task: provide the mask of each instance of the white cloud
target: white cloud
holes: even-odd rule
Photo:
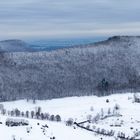
[[[29,38],[40,37],[49,37],[84,36],[93,36],[121,34],[140,34],[140,16],[138,13],[140,10],[140,5],[139,7],[140,1],[138,0],[97,0],[70,0],[72,1],[66,0],[23,0],[0,0],[0,38],[26,38],[31,37]]]

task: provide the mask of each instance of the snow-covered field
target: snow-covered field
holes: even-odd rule
[[[1,103],[7,111],[7,112],[18,108],[18,110],[26,112],[27,110],[30,111],[34,110],[35,111],[37,107],[41,107],[41,112],[55,115],[60,114],[62,121],[60,122],[54,122],[47,120],[35,119],[19,117],[10,117],[7,113],[4,115],[0,114],[0,122],[3,122],[0,125],[0,139],[5,140],[41,140],[52,139],[53,137],[57,140],[101,140],[99,139],[108,140],[114,140],[118,133],[123,132],[128,137],[132,136],[136,133],[140,134],[139,133],[140,129],[140,103],[135,103],[133,98],[133,94],[128,93],[126,94],[120,94],[112,95],[104,97],[89,96],[83,97],[73,97],[57,99],[50,100],[38,101],[34,104],[30,99],[28,102],[25,100],[6,102]],[[74,125],[70,126],[66,126],[65,121],[72,117],[74,121],[78,123],[90,119],[91,123],[87,122],[81,125],[87,128],[87,126],[92,129],[94,127],[107,130],[106,131],[113,130],[115,132],[114,136],[106,136],[89,131],[81,128]],[[22,118],[29,121],[29,126],[21,126],[9,127],[5,125],[6,118],[15,118],[17,119]],[[98,121],[94,122],[94,116],[97,116],[98,113],[100,116],[100,118]],[[42,126],[47,124],[48,128],[42,128]],[[139,135],[136,139],[140,139]],[[27,131],[28,130],[31,132],[27,133]],[[108,103],[107,101],[108,98]],[[117,110],[116,108],[117,105]]]

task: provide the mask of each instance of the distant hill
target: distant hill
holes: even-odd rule
[[[56,50],[58,49],[67,48],[78,45],[83,45],[95,42],[99,42],[98,41],[106,39],[108,37],[95,37],[93,38],[74,38],[76,39],[72,38],[67,38],[63,39],[59,38],[55,39],[45,39],[39,40],[29,41],[28,39],[29,44],[34,44],[36,45],[31,47],[38,50],[49,51]]]
[[[15,40],[17,39],[13,40],[8,40],[0,41],[0,52],[21,52],[30,51],[34,51],[34,49],[30,47],[30,45],[21,40]]]
[[[1,53],[0,58],[0,92],[2,100],[9,100],[25,98],[33,98],[42,99],[55,98],[69,96],[94,95],[92,94],[102,95],[113,94],[111,93],[130,91],[140,91],[140,36],[115,36],[101,42],[84,45],[74,46],[71,48],[60,49],[48,52],[47,51],[29,52],[11,52]]]

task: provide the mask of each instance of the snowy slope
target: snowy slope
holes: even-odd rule
[[[4,102],[2,103],[7,110],[12,110],[17,108],[21,111],[31,110],[35,110],[39,105],[42,109],[42,112],[47,112],[54,115],[58,114],[62,117],[62,122],[53,122],[44,120],[44,121],[34,119],[30,119],[24,118],[30,121],[29,123],[32,128],[31,133],[27,135],[26,127],[13,127],[11,128],[4,125],[4,124],[0,125],[0,131],[2,131],[5,133],[0,133],[0,137],[1,137],[5,140],[11,140],[11,135],[16,135],[17,139],[15,140],[22,138],[22,140],[39,140],[41,137],[41,140],[45,140],[46,138],[50,139],[50,137],[55,136],[56,140],[84,140],[86,139],[91,140],[99,140],[101,137],[104,140],[113,140],[116,138],[105,136],[95,134],[97,133],[92,132],[79,128],[74,129],[73,126],[66,126],[65,121],[70,117],[74,119],[77,123],[83,121],[87,120],[87,116],[91,115],[94,116],[98,113],[101,113],[102,109],[105,117],[110,107],[112,113],[115,105],[118,104],[119,106],[119,114],[122,115],[118,117],[114,116],[99,120],[98,123],[89,124],[85,122],[85,126],[90,125],[91,127],[94,126],[105,129],[109,130],[113,129],[116,136],[118,132],[125,132],[127,136],[132,136],[134,133],[134,131],[140,131],[140,103],[134,103],[133,96],[132,92],[131,94],[127,93],[128,94],[119,94],[103,97],[90,96],[88,97],[76,97],[56,99],[51,100],[37,101],[34,105],[31,99],[28,103],[26,100],[21,100],[13,102]],[[40,128],[42,124],[46,124],[50,127],[46,131],[46,135],[43,134]],[[8,116],[0,115],[0,121],[5,122],[5,120]],[[110,100],[107,104],[106,99]],[[39,126],[37,125],[38,121],[40,124]],[[117,124],[118,125],[122,124],[118,128]],[[91,110],[91,106],[94,108]],[[137,137],[138,140],[140,137]]]
[[[64,124],[60,124],[52,122],[45,121],[29,120],[30,124],[28,127],[24,127],[20,126],[21,127],[8,127],[4,125],[0,125],[0,131],[4,133],[0,133],[0,137],[4,140],[13,140],[12,137],[14,135],[16,139],[17,140],[49,140],[51,136],[52,137],[55,136],[56,138],[56,140],[72,140],[70,139],[77,140],[84,140],[88,138],[90,140],[95,140],[92,133],[84,133],[84,132],[80,130],[76,130],[76,132],[73,128],[65,126]],[[48,128],[47,128],[45,132],[46,132],[44,136],[44,133],[42,131],[41,126],[45,124],[46,124],[50,127]],[[27,128],[29,128],[32,127],[32,128],[29,135],[27,132]],[[5,117],[0,117],[1,118],[0,121],[5,121]],[[39,121],[40,125],[38,126],[37,124]]]

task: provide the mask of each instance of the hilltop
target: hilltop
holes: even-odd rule
[[[135,91],[139,91],[140,77],[140,36],[116,36],[101,42],[84,45],[75,46],[68,48],[54,50],[49,52],[47,51],[35,51],[31,52],[27,51],[17,52],[18,51],[1,53],[1,57],[0,62],[1,65],[0,70],[0,92],[2,100],[9,100],[25,98],[32,98],[41,99],[56,98],[68,96],[74,96],[91,95],[95,94],[99,96],[120,92]],[[105,82],[107,86],[103,87],[103,82]]]

